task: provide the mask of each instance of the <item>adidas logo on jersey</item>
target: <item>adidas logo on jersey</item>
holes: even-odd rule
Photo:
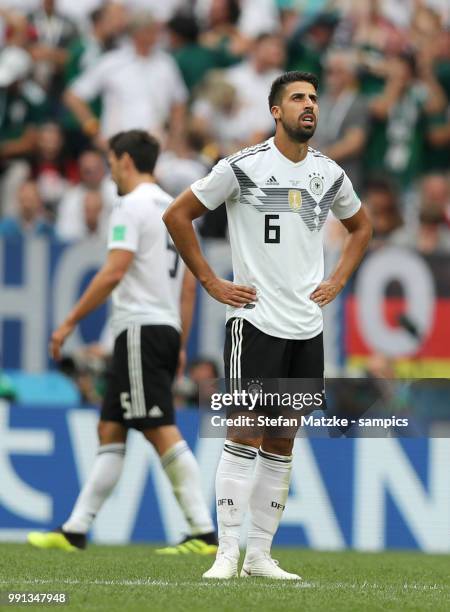
[[[279,184],[275,177],[273,175],[268,179],[266,180],[265,184],[268,185],[279,185]]]
[[[164,416],[162,411],[160,407],[156,405],[154,405],[148,412],[148,417],[153,418],[160,418]]]

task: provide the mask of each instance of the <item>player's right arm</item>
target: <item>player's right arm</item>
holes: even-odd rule
[[[69,89],[64,92],[64,102],[67,108],[73,113],[80,124],[84,133],[91,138],[95,137],[99,131],[99,121],[92,112],[88,104],[80,97],[75,94],[72,90]]]
[[[73,331],[78,323],[83,319],[91,312],[103,304],[123,278],[132,262],[134,257],[134,251],[118,249],[109,250],[109,252],[106,262],[93,278],[88,286],[65,320],[53,333],[51,338],[49,350],[52,358],[58,360],[61,356],[61,349],[66,339]]]
[[[64,104],[74,115],[80,124],[84,133],[90,138],[99,140],[97,144],[101,144],[99,137],[100,126],[97,118],[90,108],[89,103],[102,93],[104,85],[104,80],[105,76],[108,72],[108,59],[104,57],[82,73],[79,77],[74,80],[64,92],[63,97]]]
[[[188,267],[210,295],[220,302],[239,308],[245,304],[256,300],[256,293],[255,288],[237,285],[229,281],[217,277],[203,255],[193,227],[194,220],[206,213],[207,208],[193,192],[192,189],[187,189],[171,204],[164,214],[163,219],[178,251]],[[209,176],[202,180],[208,182],[218,180],[213,171]],[[216,207],[226,199],[226,193],[215,207],[212,203],[211,208]]]

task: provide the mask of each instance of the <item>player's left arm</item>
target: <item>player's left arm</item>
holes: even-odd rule
[[[334,270],[327,280],[323,281],[309,297],[321,307],[331,302],[345,286],[352,274],[359,264],[365,252],[372,235],[372,225],[364,208],[360,207],[358,211],[352,216],[346,219],[340,220],[348,232],[340,258]]]
[[[49,348],[52,358],[58,360],[61,356],[61,349],[66,339],[73,331],[78,323],[91,312],[104,303],[114,289],[120,282],[127,271],[133,260],[134,252],[120,249],[113,249],[109,251],[107,259],[103,266],[94,277],[63,323],[53,332]]]
[[[197,282],[195,277],[187,267],[184,272],[180,300],[181,328],[182,328],[179,361],[177,369],[177,376],[182,376],[186,365],[186,348],[189,337],[192,324],[195,306],[196,292]]]

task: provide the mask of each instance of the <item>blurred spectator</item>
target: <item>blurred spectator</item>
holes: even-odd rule
[[[193,111],[197,118],[204,122],[203,129],[218,138],[220,146],[230,140],[234,149],[259,142],[274,131],[274,122],[267,103],[268,92],[273,81],[282,71],[285,59],[285,49],[283,40],[279,35],[265,34],[254,41],[248,60],[226,70],[220,76],[216,75],[201,103],[195,105]]]
[[[371,244],[371,248],[376,248],[386,243],[395,231],[399,229],[403,224],[399,208],[398,196],[392,184],[387,180],[383,178],[374,178],[366,184],[363,199],[372,222],[373,230],[373,236]]]
[[[176,381],[174,392],[176,399],[176,405],[180,407],[186,405],[197,408],[208,406],[212,394],[218,391],[218,384],[219,372],[217,364],[212,360],[203,357],[199,357],[188,364],[187,372],[187,376]]]
[[[117,132],[134,128],[145,129],[160,136],[164,135],[164,125],[169,122],[169,130],[174,142],[183,130],[187,92],[176,63],[168,54],[156,47],[158,38],[158,26],[150,15],[135,14],[130,25],[132,44],[120,50],[108,52],[94,65],[74,81],[65,95],[65,102],[76,116],[86,134],[92,137],[100,136],[104,147],[106,138]],[[102,113],[99,127],[97,119],[87,104],[98,96],[102,98]]]
[[[216,151],[216,157],[226,156],[237,150],[251,137],[252,133],[248,131],[250,119],[248,112],[244,112],[239,102],[235,87],[225,80],[223,71],[210,71],[207,76],[192,108],[193,118],[193,126]]]
[[[75,2],[72,0],[57,0],[58,11],[62,14],[69,18],[81,28],[86,28],[89,21],[89,18],[93,11],[98,10],[104,4],[104,0],[78,0]]]
[[[106,168],[102,154],[94,150],[84,151],[79,159],[80,183],[68,189],[58,208],[56,224],[56,234],[59,239],[65,241],[79,240],[87,236],[89,232],[86,225],[85,208],[85,197],[87,192],[100,192],[102,205],[98,223],[99,227],[96,231],[100,236],[105,236],[109,215],[117,195],[116,188],[112,182],[106,175]]]
[[[428,41],[427,50],[430,55],[430,59],[434,64],[434,70],[437,78],[447,97],[447,106],[441,113],[432,115],[428,118],[427,124],[428,128],[427,133],[428,140],[425,152],[426,163],[425,167],[427,171],[446,171],[450,166],[450,28],[446,31],[442,31],[437,33],[432,41]]]
[[[241,13],[238,22],[238,28],[243,35],[253,39],[260,36],[265,33],[272,32],[277,32],[280,28],[280,22],[279,13],[276,0],[241,0]]]
[[[64,71],[65,86],[69,85],[84,72],[94,65],[105,52],[113,49],[117,36],[123,32],[126,26],[126,15],[123,5],[117,2],[106,2],[91,13],[89,26],[78,39],[71,44],[68,50],[68,57]],[[68,136],[68,142],[71,150],[75,155],[80,153],[89,144],[89,139],[80,131],[78,121],[72,113],[66,111],[63,115],[63,124]],[[101,115],[101,97],[99,96],[90,102],[89,106],[92,113],[98,120]]]
[[[431,66],[422,58],[416,58],[411,55],[398,55],[389,61],[386,84],[382,93],[371,100],[369,105],[374,122],[371,136],[369,140],[368,163],[370,170],[386,170],[404,188],[411,185],[423,169],[424,125],[423,116],[442,112],[446,102],[445,95],[434,76]]]
[[[425,143],[424,154],[425,163],[424,164],[424,170],[427,172],[439,171],[446,172],[450,167],[450,106],[446,111],[439,114],[430,115],[427,119],[427,142]]]
[[[324,12],[316,15],[311,19],[307,20],[300,18],[297,26],[293,33],[289,38],[287,47],[288,53],[287,69],[311,72],[317,75],[320,82],[322,75],[322,57],[325,53],[333,40],[333,36],[339,20],[337,14],[330,12]]]
[[[0,51],[0,210],[0,214],[15,215],[15,195],[19,186],[28,175],[28,166],[23,161],[35,151],[37,139],[36,125],[42,120],[45,94],[38,86],[27,78],[32,68],[32,60],[25,48],[28,35],[28,27],[25,17],[18,15],[9,18],[8,24],[7,39],[8,46]]]
[[[89,191],[84,195],[83,206],[83,212],[85,233],[85,237],[94,237],[105,238],[104,229],[102,226],[102,213],[103,207],[102,196],[99,191]]]
[[[360,192],[363,179],[363,156],[368,126],[368,114],[367,103],[364,97],[359,94],[356,73],[357,68],[356,59],[353,53],[346,51],[331,51],[327,57],[325,65],[325,84],[324,91],[320,97],[320,120],[314,137],[313,146],[317,146],[320,151],[341,165],[349,177],[356,192]]]
[[[49,219],[55,218],[58,205],[69,184],[78,181],[78,168],[76,163],[66,155],[63,134],[58,124],[49,122],[42,125],[38,131],[37,150],[31,161],[32,177],[37,183],[42,200]]]
[[[219,372],[217,364],[212,360],[200,357],[190,363],[188,367],[188,375],[190,380],[194,383],[196,390],[195,396],[191,400],[196,407],[201,406],[209,406],[211,395],[218,391],[218,382]]]
[[[13,238],[28,236],[53,236],[53,227],[45,218],[43,206],[36,183],[32,181],[26,181],[20,188],[18,194],[18,217],[6,217],[0,221],[0,237]]]
[[[402,228],[392,236],[392,242],[399,246],[413,248],[424,254],[450,254],[450,229],[448,225],[446,216],[450,200],[449,196],[450,192],[446,177],[428,176],[423,179],[421,186],[421,197],[419,213],[419,222],[416,228]]]
[[[35,11],[30,14],[29,19],[34,28],[35,40],[34,44],[29,48],[34,61],[34,74],[38,82],[49,92],[50,96],[59,96],[63,86],[62,73],[69,56],[68,47],[74,40],[78,33],[76,26],[72,21],[58,12],[57,5],[57,0],[41,0],[41,6]]]
[[[448,101],[450,102],[450,25],[445,29],[440,30],[434,38],[429,44],[430,51],[434,56],[436,62],[435,67],[437,77],[441,85],[446,92]],[[450,12],[450,5],[449,7],[449,14]]]
[[[25,79],[31,67],[30,57],[26,51],[17,47],[9,46],[0,52],[0,94],[2,102],[1,126],[2,141],[0,147],[1,160],[9,159],[26,155],[33,151],[36,143],[36,134],[34,128],[34,121],[37,116],[37,110],[44,97],[36,95],[36,91],[26,86]]]
[[[280,27],[279,13],[277,9],[277,4],[276,0],[242,0],[238,1],[222,0],[197,0],[196,5],[197,15],[208,24],[208,29],[218,30],[218,25],[224,26],[228,23],[232,23],[235,26],[237,34],[247,39],[253,39],[264,33],[277,31]]]
[[[59,13],[71,19],[82,27],[86,25],[86,22],[90,13],[101,5],[104,0],[77,0],[75,3],[74,0],[57,0],[57,8]],[[37,11],[41,5],[41,0],[1,0],[3,6],[10,9],[19,10],[28,14],[33,11]]]
[[[111,50],[118,35],[124,32],[126,25],[126,17],[123,7],[119,2],[107,1],[90,14],[90,21],[89,28],[85,30],[79,38],[72,43],[68,50],[68,57],[65,67],[65,82],[69,83],[76,79],[81,73],[93,65],[105,51]]]
[[[228,57],[229,64],[235,63],[241,60],[248,49],[249,42],[247,38],[242,35],[238,29],[237,25],[241,12],[241,8],[239,0],[207,0],[197,2],[196,8],[201,21],[205,27],[201,37],[201,43]]]
[[[131,11],[147,11],[151,13],[157,22],[166,23],[177,13],[183,11],[189,12],[191,7],[189,5],[195,4],[194,2],[183,0],[127,0],[127,5]]]
[[[199,42],[199,27],[193,16],[181,14],[172,18],[168,23],[169,43],[174,58],[182,74],[187,87],[190,91],[201,82],[206,73],[211,69],[225,67],[230,64],[229,55],[221,48],[216,49],[205,46]]]
[[[282,73],[285,61],[285,45],[281,36],[273,34],[262,34],[254,41],[248,60],[225,71],[225,78],[236,90],[239,103],[244,113],[251,118],[251,123],[248,129],[252,141],[258,142],[274,130],[274,122],[267,103],[268,92],[274,79]]]
[[[405,49],[406,41],[406,34],[405,29],[408,25],[412,15],[408,10],[412,8],[411,3],[407,0],[406,3],[409,7],[401,0],[392,12],[391,7],[385,2],[378,0],[369,0],[366,2],[361,2],[354,12],[355,22],[355,30],[353,36],[353,44],[360,48],[370,50],[378,51],[384,54],[398,53]]]
[[[443,174],[429,174],[422,179],[422,198],[428,205],[437,206],[443,210],[444,212],[446,222],[450,227],[450,180],[448,176]]]
[[[178,143],[176,150],[167,150],[162,152],[159,156],[155,171],[155,175],[162,188],[175,198],[177,196],[194,182],[199,179],[204,177],[208,172],[210,165],[202,152],[205,146],[205,142],[201,134],[197,133],[194,129],[188,126],[185,135]]]

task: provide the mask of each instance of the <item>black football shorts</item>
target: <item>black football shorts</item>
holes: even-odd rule
[[[140,430],[166,425],[174,424],[174,409],[172,395],[172,386],[177,367],[180,345],[180,334],[173,327],[164,325],[132,325],[120,334],[115,341],[112,366],[108,379],[106,392],[101,414],[101,420],[119,422],[125,426]]]
[[[316,409],[325,409],[323,333],[312,338],[303,340],[287,339],[271,336],[261,331],[243,318],[233,318],[227,322],[224,352],[224,360],[226,383],[228,392],[245,390],[254,394],[263,393],[265,401],[255,405],[254,409],[271,415],[286,414],[292,409],[294,416],[300,412],[306,414]],[[271,402],[271,393],[283,399],[283,405],[275,401]],[[239,409],[234,405],[230,412],[235,412]],[[289,402],[289,394],[293,399]]]

